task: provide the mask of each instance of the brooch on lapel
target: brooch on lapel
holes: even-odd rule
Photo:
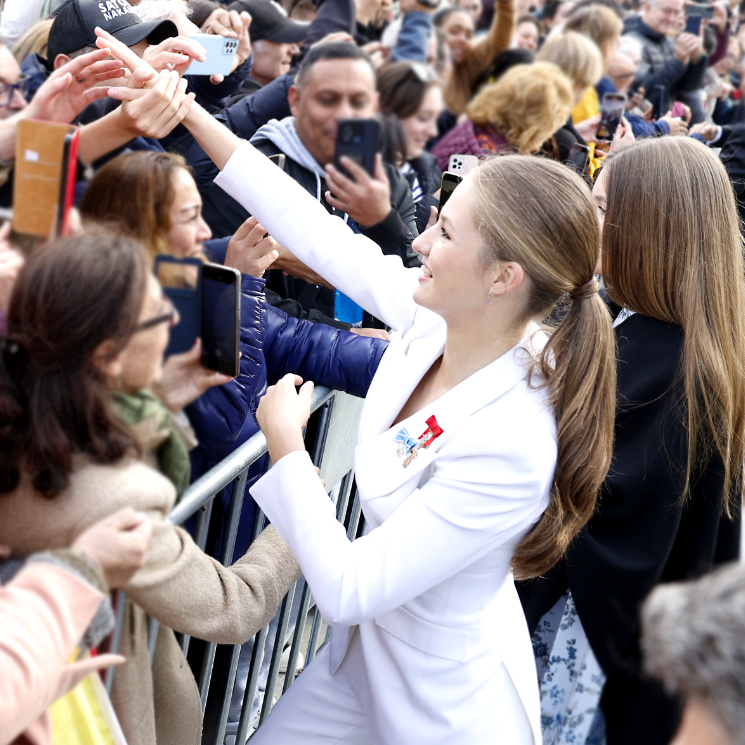
[[[404,468],[408,467],[412,460],[417,457],[418,451],[431,445],[433,441],[444,432],[437,422],[434,415],[426,419],[427,429],[416,440],[410,436],[406,428],[402,427],[395,437],[395,441],[399,443],[396,453],[400,457],[406,456],[403,465]]]

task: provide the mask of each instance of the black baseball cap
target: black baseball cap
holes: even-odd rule
[[[169,20],[143,23],[134,12],[127,0],[71,0],[59,8],[50,30],[48,45],[47,61],[49,66],[53,66],[55,58],[60,54],[68,55],[83,48],[96,45],[95,27],[100,27],[129,47],[146,39],[152,44],[157,44],[167,39],[178,35],[178,30],[175,24]]]
[[[309,23],[294,21],[289,18],[287,13],[281,5],[273,0],[238,0],[229,6],[229,10],[247,11],[253,18],[248,32],[252,41],[266,40],[277,43],[297,43],[303,40],[308,33]]]

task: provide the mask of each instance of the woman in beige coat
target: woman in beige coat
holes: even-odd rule
[[[171,629],[220,643],[243,643],[273,617],[278,604],[299,573],[293,557],[271,527],[265,531],[244,557],[228,568],[203,553],[186,532],[166,519],[175,499],[175,489],[167,479],[138,460],[133,436],[111,413],[109,386],[120,386],[122,380],[148,387],[159,380],[173,309],[164,300],[157,282],[149,275],[143,247],[129,239],[95,233],[64,240],[32,256],[15,286],[8,317],[8,334],[0,362],[0,539],[19,554],[69,546],[87,526],[125,506],[145,512],[152,521],[153,533],[145,565],[124,588],[128,598],[120,651],[128,660],[116,673],[112,700],[130,745],[197,745],[201,738],[201,707],[196,683]],[[149,661],[145,612],[161,621],[154,663]]]

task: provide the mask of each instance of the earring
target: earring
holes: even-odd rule
[[[492,303],[491,297],[495,294],[499,294],[494,292],[495,291],[494,287],[491,287],[488,293],[488,298],[487,303],[490,304]]]

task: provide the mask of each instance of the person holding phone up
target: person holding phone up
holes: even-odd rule
[[[624,36],[637,40],[642,46],[642,59],[636,80],[645,89],[648,97],[654,96],[656,91],[661,91],[662,101],[659,112],[660,116],[671,110],[674,102],[682,97],[690,107],[693,97],[689,95],[703,87],[708,58],[704,53],[702,36],[684,32],[679,34],[674,40],[670,37],[682,26],[684,14],[684,0],[652,0],[644,4],[641,16],[633,16],[626,20]],[[703,120],[703,112],[693,111],[693,124]]]

